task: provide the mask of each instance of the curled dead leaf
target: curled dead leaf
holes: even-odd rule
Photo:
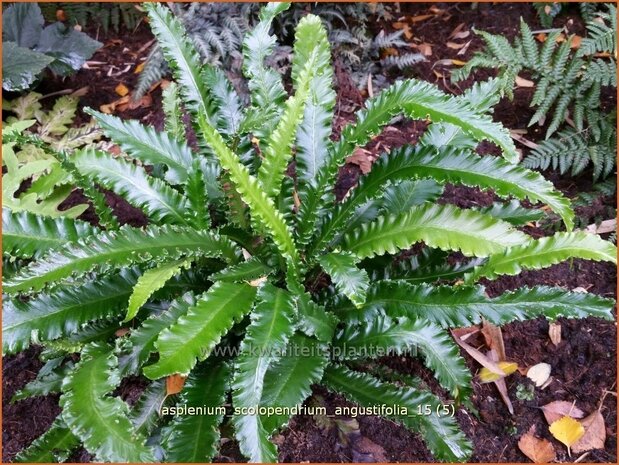
[[[346,162],[349,163],[355,164],[359,166],[363,174],[367,174],[371,170],[372,162],[372,157],[371,159],[372,152],[361,148],[356,148],[353,154],[346,159]]]
[[[535,424],[518,441],[518,447],[533,463],[548,463],[554,461],[556,458],[556,453],[553,445],[548,440],[535,437]]]
[[[584,412],[575,406],[574,402],[564,401],[553,401],[541,407],[547,422],[550,425],[564,416],[569,416],[576,419],[582,418],[584,416]]]

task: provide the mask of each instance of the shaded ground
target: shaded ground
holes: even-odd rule
[[[553,441],[560,461],[574,461],[580,456],[566,457],[565,448],[548,436],[540,406],[554,400],[575,400],[578,407],[588,413],[595,409],[605,390],[616,391],[616,324],[592,318],[584,320],[561,320],[563,340],[557,348],[548,339],[548,323],[542,319],[506,325],[503,329],[507,355],[521,366],[528,366],[542,361],[551,364],[554,381],[546,390],[535,390],[534,400],[519,400],[517,392],[529,386],[530,381],[517,372],[506,380],[515,415],[510,415],[493,385],[474,382],[472,401],[479,414],[458,410],[457,419],[474,446],[473,462],[513,462],[528,461],[517,448],[517,439],[535,423],[539,435]],[[516,33],[520,15],[536,27],[537,23],[532,7],[525,4],[479,4],[474,10],[470,4],[435,4],[447,14],[415,25],[413,33],[422,40],[432,43],[433,55],[428,62],[418,64],[407,74],[435,83],[444,89],[457,93],[472,83],[473,77],[455,87],[434,72],[433,62],[445,58],[456,58],[466,61],[482,44],[474,35],[466,55],[457,57],[457,51],[445,46],[450,33],[460,24],[510,36]],[[16,453],[45,431],[59,412],[57,395],[9,403],[11,396],[35,376],[41,364],[37,359],[37,348],[5,359],[3,366],[3,462],[10,461]],[[98,69],[84,70],[62,83],[49,81],[39,90],[44,93],[66,88],[91,87],[79,104],[95,108],[119,98],[114,89],[121,82],[131,89],[138,78],[133,69],[115,76],[106,76],[112,64],[117,70],[139,62],[147,53],[142,46],[153,38],[142,25],[134,34],[127,34],[118,41],[108,40],[105,47],[92,58],[108,64]],[[368,460],[368,455],[356,444],[343,441],[336,426],[324,427],[313,417],[295,417],[276,440],[280,446],[280,461],[340,462]],[[544,284],[572,289],[579,287],[606,297],[616,297],[616,270],[612,265],[575,260],[538,271],[532,271],[486,283],[488,293],[492,296],[523,286]],[[374,417],[358,417],[361,436],[378,448],[370,457],[384,454],[385,460],[403,462],[429,462],[433,459],[420,437],[389,421]],[[400,121],[366,148],[375,155],[384,150],[416,141],[426,127],[422,122]],[[514,101],[503,100],[495,110],[495,118],[510,128],[525,128],[532,113],[528,106],[530,89],[517,89]],[[608,430],[605,450],[592,451],[582,459],[586,462],[616,462],[616,397],[608,394],[601,409]],[[337,72],[338,98],[336,133],[350,120],[352,111],[363,103],[363,98],[340,68]],[[490,205],[496,199],[493,193],[448,185],[442,200],[465,207]],[[392,357],[381,360],[384,365],[421,378],[433,391],[448,400],[430,372],[415,358]],[[160,89],[153,91],[151,105],[123,112],[122,118],[136,118],[161,129],[162,124]],[[145,224],[144,215],[112,193],[106,193],[107,202],[121,222],[137,226]],[[559,188],[571,196],[590,188],[589,173],[573,180],[560,179],[555,173],[545,173]],[[361,172],[360,166],[348,164],[341,170],[336,192],[339,199],[355,184]],[[317,387],[313,400],[320,399],[328,409],[349,404],[339,396]],[[118,392],[124,398],[132,402],[143,387],[139,380],[124,381]],[[234,441],[226,441],[217,460],[226,462],[243,460]],[[425,14],[431,5],[402,3],[402,14]],[[89,461],[91,457],[82,449],[71,455],[71,462]],[[582,25],[574,14],[570,32],[582,33]],[[527,138],[537,141],[542,135],[538,129],[532,129]],[[492,154],[495,148],[485,143],[479,153]],[[528,233],[537,236],[549,233],[539,229],[527,229]],[[96,221],[93,210],[84,213],[84,220]],[[479,366],[463,353],[473,373]],[[77,192],[66,205],[79,203],[82,199]],[[613,205],[614,199],[600,199],[601,205]],[[599,210],[600,204],[584,208],[583,214],[588,214],[587,208]],[[478,72],[474,79],[486,78],[488,73]],[[449,76],[445,69],[438,68],[440,75]],[[569,15],[558,22],[568,24]]]

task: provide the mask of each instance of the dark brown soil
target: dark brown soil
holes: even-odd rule
[[[39,350],[33,348],[14,356],[4,357],[2,367],[2,462],[8,462],[18,452],[47,430],[60,411],[57,395],[28,399],[11,404],[10,401],[14,394],[26,384],[35,378],[42,365],[38,358]]]
[[[553,400],[570,400],[587,413],[593,411],[606,391],[616,391],[616,324],[592,318],[584,320],[560,320],[563,340],[556,348],[548,338],[548,322],[542,319],[506,325],[503,329],[507,356],[523,368],[542,361],[551,364],[554,382],[545,390],[536,389],[533,400],[519,400],[517,392],[531,382],[517,372],[506,379],[515,415],[509,414],[493,384],[473,383],[472,403],[480,415],[460,409],[457,418],[463,430],[474,444],[473,462],[528,462],[517,446],[518,438],[534,424],[539,434],[554,443],[559,461],[575,461],[579,456],[568,457],[565,448],[550,436],[539,407]],[[335,426],[320,427],[313,417],[292,418],[290,425],[275,440],[280,446],[279,459],[285,462],[337,462],[364,461],[383,455],[390,462],[433,462],[432,457],[420,437],[389,421],[375,417],[358,417],[359,433],[375,452],[368,455],[355,441],[345,442]],[[454,57],[466,62],[483,44],[475,35],[464,57],[446,46],[449,34],[460,24],[512,37],[516,34],[520,16],[535,27],[539,27],[531,5],[519,3],[490,4],[486,3],[469,4],[451,3],[425,4],[401,3],[402,15],[425,15],[432,6],[444,10],[445,14],[415,24],[413,34],[432,45],[433,53],[428,62],[418,64],[407,74],[435,83],[445,90],[459,93],[475,80],[486,78],[491,74],[482,70],[456,86],[448,81],[448,68],[432,67],[437,60]],[[49,396],[8,404],[12,395],[34,377],[41,365],[36,347],[16,356],[5,357],[3,361],[3,462],[11,461],[16,453],[45,431],[59,412],[58,396]],[[132,89],[138,79],[133,67],[114,77],[107,76],[108,70],[124,69],[127,63],[137,64],[149,51],[142,46],[153,38],[145,25],[133,32],[100,40],[107,45],[91,59],[106,63],[96,70],[83,70],[62,82],[48,81],[38,90],[45,93],[67,88],[77,89],[89,85],[89,91],[81,100],[80,105],[98,108],[119,98],[114,89],[120,82]],[[579,287],[596,294],[616,298],[617,272],[612,265],[576,260],[538,271],[531,271],[485,283],[491,297],[519,287],[544,284],[572,289]],[[363,97],[341,67],[336,67],[338,102],[334,127],[335,137],[363,103]],[[425,129],[424,122],[400,121],[366,147],[375,156],[394,147],[415,142]],[[528,103],[531,95],[530,89],[516,89],[514,101],[503,99],[495,110],[495,119],[510,128],[526,128],[532,113]],[[592,451],[582,459],[586,462],[616,462],[616,396],[608,394],[601,408],[607,430],[606,449]],[[493,192],[448,185],[441,201],[468,207],[488,206],[497,199]],[[447,401],[448,397],[420,360],[391,356],[380,361],[386,366],[421,378],[426,385]],[[106,200],[121,224],[146,225],[145,215],[114,194],[106,191]],[[160,88],[152,92],[152,105],[119,113],[120,117],[140,119],[143,123],[162,128]],[[567,179],[550,172],[544,174],[570,198],[591,188],[587,172],[577,179]],[[361,171],[359,165],[347,164],[341,171],[336,191],[339,200],[356,183]],[[144,387],[140,378],[123,381],[116,393],[132,403]],[[313,399],[320,399],[328,409],[349,404],[342,397],[315,386]],[[243,461],[235,441],[224,442],[217,461],[226,462]],[[580,208],[579,214],[592,217],[615,203],[614,198],[603,198],[593,205]],[[567,24],[570,32],[582,34],[582,24],[575,10],[558,20],[560,24]],[[81,448],[71,456],[70,462],[87,462],[93,458]],[[535,141],[543,137],[543,130],[530,128],[526,138]],[[498,150],[490,144],[482,144],[479,149],[481,154],[496,155]],[[77,191],[66,203],[66,207],[82,202],[85,197]],[[97,219],[91,207],[81,218],[96,224]],[[476,372],[480,366],[463,352],[471,371]],[[547,231],[528,228],[527,233],[537,236],[546,235]],[[376,26],[391,29],[390,23]]]

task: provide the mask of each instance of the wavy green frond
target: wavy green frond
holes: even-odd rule
[[[454,280],[459,278],[479,264],[484,260],[480,259],[467,260],[453,264],[449,264],[447,252],[435,249],[425,248],[421,254],[412,256],[404,260],[389,263],[386,267],[379,266],[375,267],[371,263],[367,265],[367,269],[371,270],[370,277],[372,282],[383,280],[397,280],[406,282],[413,284],[426,282],[433,283],[440,280],[445,281]]]
[[[576,258],[617,263],[617,247],[610,242],[602,240],[599,236],[582,232],[574,232],[572,233],[557,233],[553,236],[532,240],[527,243],[517,246],[513,246],[500,253],[491,255],[486,263],[479,266],[465,277],[465,282],[472,283],[483,277],[494,279],[501,275],[515,275],[524,270],[544,268],[561,262],[571,258]]]
[[[276,380],[276,382],[265,383],[260,406],[269,407],[286,407],[290,408],[301,405],[312,393],[311,386],[320,382],[325,368],[328,363],[328,354],[327,347],[314,339],[297,333],[290,338],[289,346],[291,353],[286,353],[270,366],[265,376],[265,380]],[[260,418],[268,436],[272,434],[289,422],[290,416],[274,414]]]
[[[48,341],[72,334],[88,322],[117,315],[126,307],[133,286],[137,280],[137,274],[132,270],[124,270],[119,274],[105,277],[73,287],[63,287],[48,293],[43,293],[26,301],[19,298],[5,296],[3,300],[3,353],[15,353],[26,349],[32,341]]]
[[[200,57],[192,43],[187,37],[185,29],[179,19],[175,17],[169,9],[159,3],[146,3],[145,8],[150,20],[149,24],[168,62],[171,66],[175,78],[179,85],[185,106],[194,116],[203,113],[211,123],[215,124],[215,108],[205,81],[201,73],[202,66]]]
[[[471,377],[470,372],[465,362],[461,357],[457,346],[441,327],[422,318],[411,320],[407,318],[399,318],[395,321],[386,316],[378,316],[372,320],[359,326],[347,326],[336,337],[333,344],[343,352],[343,359],[356,359],[368,348],[372,348],[368,356],[374,357],[383,356],[390,352],[416,354],[417,349],[421,350],[428,368],[434,371],[437,378],[443,387],[447,389],[457,399],[466,398],[471,391]]]
[[[177,84],[172,81],[162,92],[162,107],[165,117],[165,130],[172,139],[182,143],[186,142],[186,129],[183,118],[182,102],[179,93],[179,88]]]
[[[504,250],[511,245],[518,245],[527,241],[526,235],[514,229],[507,223],[471,210],[465,210],[449,205],[425,204],[414,208],[407,213],[395,216],[384,216],[351,232],[344,237],[344,248],[363,258],[386,253],[392,254],[400,250],[408,248],[416,242],[423,241],[429,246],[447,250],[459,250],[466,256],[484,257]]]
[[[442,183],[452,183],[495,190],[496,195],[543,202],[562,217],[569,228],[573,227],[574,214],[567,199],[539,174],[516,165],[512,165],[497,157],[483,157],[447,147],[439,149],[429,146],[425,147],[403,148],[384,155],[373,164],[371,172],[361,178],[357,187],[353,189],[345,201],[338,205],[322,225],[316,243],[317,250],[353,217],[355,209],[369,199],[385,197],[386,187],[391,183],[412,178],[420,179],[430,177]]]
[[[297,325],[300,331],[309,336],[315,337],[320,341],[326,343],[330,343],[332,339],[334,332],[338,322],[337,318],[330,312],[326,312],[324,307],[314,302],[309,294],[303,293],[297,297],[297,308],[298,318]]]
[[[286,96],[281,77],[276,71],[266,67],[265,60],[273,51],[276,41],[275,36],[268,34],[272,23],[276,16],[290,7],[290,3],[283,2],[275,3],[266,4],[260,11],[260,21],[245,37],[243,43],[243,70],[247,79],[253,106],[260,110],[266,116],[273,116],[273,107],[278,108],[283,102]]]
[[[295,308],[293,299],[289,293],[270,284],[265,284],[259,291],[256,305],[251,314],[251,320],[240,348],[240,355],[236,358],[232,400],[234,408],[250,408],[258,405],[265,385],[279,382],[279,378],[265,378],[268,368],[278,359],[294,330],[292,322]],[[256,415],[243,414],[232,417],[241,452],[252,462],[273,462],[277,459],[275,445],[269,442],[269,433],[264,427],[260,416]]]
[[[143,434],[147,436],[153,431],[160,419],[159,411],[167,398],[165,380],[157,380],[148,385],[132,409],[130,414],[130,418],[134,428],[139,434]]]
[[[228,267],[212,275],[208,278],[213,281],[238,282],[244,282],[259,278],[270,274],[273,270],[259,259],[253,256],[251,259]]]
[[[493,122],[491,117],[459,103],[458,99],[442,92],[435,86],[426,82],[411,79],[397,82],[366,103],[366,109],[359,111],[356,124],[345,127],[336,150],[337,158],[342,152],[348,154],[357,146],[362,146],[398,113],[402,112],[410,118],[429,119],[434,123],[447,123],[455,125],[477,140],[488,140],[493,142],[503,150],[504,158],[513,163],[519,159],[513,142],[508,131],[499,124]]]
[[[189,308],[186,314],[180,317],[176,323],[161,332],[155,344],[159,354],[159,360],[154,364],[144,367],[143,372],[150,380],[177,373],[184,375],[188,374],[195,365],[197,361],[206,359],[212,350],[219,342],[222,336],[251,309],[257,290],[249,285],[217,282],[206,293],[199,297],[195,305]]]
[[[309,94],[309,84],[314,72],[316,58],[314,53],[310,57],[299,77],[296,88],[296,93],[287,100],[284,109],[277,125],[268,139],[264,152],[264,158],[258,172],[257,178],[268,197],[277,197],[280,191],[283,178],[289,162],[292,157],[292,147],[297,129],[302,120],[305,104]]]
[[[305,107],[302,124],[297,128],[296,141],[296,151],[295,155],[299,194],[302,203],[311,186],[315,185],[316,177],[324,162],[331,143],[329,137],[331,133],[336,94],[333,88],[333,70],[331,64],[331,53],[330,46],[325,29],[317,24],[305,29],[301,38],[301,31],[297,30],[298,37],[293,59],[292,73],[296,75],[309,60],[310,56],[314,51],[316,56],[315,72],[310,82],[310,95]]]
[[[283,255],[289,259],[289,266],[296,266],[297,258],[297,251],[293,240],[291,231],[280,212],[276,208],[273,200],[266,195],[258,181],[240,161],[237,155],[226,145],[221,136],[205,119],[203,115],[198,117],[202,133],[218,158],[223,168],[228,171],[231,178],[243,200],[249,206],[252,217],[267,230]]]
[[[165,286],[166,282],[179,273],[183,268],[187,268],[191,265],[191,260],[177,260],[170,262],[162,263],[153,268],[146,271],[138,279],[134,287],[128,303],[127,313],[123,322],[131,321],[136,315],[138,311],[149,299],[153,293]]]
[[[366,271],[357,267],[358,258],[351,253],[339,252],[341,253],[334,252],[319,257],[318,261],[324,270],[329,274],[337,289],[340,292],[350,299],[356,305],[361,305],[365,300],[366,291],[369,284],[369,279]]]
[[[211,224],[211,218],[209,208],[209,190],[213,187],[208,185],[209,168],[208,163],[204,158],[200,157],[193,160],[192,169],[188,176],[185,186],[185,193],[189,206],[189,211],[187,217],[189,223],[197,229],[203,229],[208,228]]]
[[[72,161],[81,174],[100,183],[105,187],[117,193],[146,212],[150,219],[156,222],[163,222],[177,224],[187,224],[188,204],[186,198],[159,179],[148,175],[144,169],[133,164],[117,159],[106,153],[86,149],[74,154]]]
[[[212,66],[204,66],[202,72],[202,78],[206,84],[206,88],[212,93],[211,96],[217,107],[215,123],[220,132],[229,136],[235,135],[239,130],[243,114],[243,109],[240,98],[223,70]]]
[[[455,418],[448,416],[438,416],[437,411],[442,402],[439,398],[427,391],[423,391],[411,388],[400,388],[388,383],[384,383],[369,375],[352,371],[342,366],[330,365],[325,371],[323,380],[328,387],[342,394],[350,400],[364,406],[387,405],[396,405],[407,410],[407,414],[388,417],[415,432],[420,433],[434,456],[439,460],[450,462],[464,462],[470,457],[472,450],[471,445],[459,428]],[[420,414],[419,406],[429,405],[432,413],[428,415]]]
[[[526,225],[528,223],[538,221],[545,216],[544,210],[523,207],[518,200],[513,199],[509,203],[495,202],[490,206],[479,209],[480,213],[492,216],[492,217],[506,221],[513,225],[518,226]]]
[[[258,178],[269,196],[274,197],[279,193],[281,182],[289,161],[292,157],[292,145],[295,141],[295,134],[300,130],[308,98],[314,96],[310,92],[317,74],[324,71],[329,62],[329,49],[326,32],[320,19],[316,16],[310,14],[302,18],[296,29],[293,52],[292,81],[295,91],[295,95],[288,99],[278,124],[270,135],[264,153],[264,159],[258,173]],[[327,54],[325,63],[325,49]]]
[[[180,317],[186,314],[196,303],[195,297],[189,291],[182,296],[173,301],[168,308],[160,314],[153,315],[143,321],[141,325],[136,329],[131,331],[129,337],[121,343],[120,350],[118,355],[119,363],[119,369],[121,376],[125,376],[138,373],[139,368],[149,360],[151,353],[156,352],[155,344],[161,332],[176,323]]]
[[[144,164],[150,165],[163,164],[168,168],[165,175],[165,179],[172,184],[180,184],[186,181],[192,162],[192,152],[182,139],[178,140],[166,132],[156,131],[154,127],[141,125],[135,120],[123,120],[112,115],[107,115],[87,108],[85,112],[93,116],[106,135],[117,144],[132,158],[139,160]]]
[[[82,274],[97,269],[105,269],[125,267],[137,263],[175,259],[185,256],[204,256],[216,258],[222,257],[235,262],[237,255],[237,250],[231,241],[210,232],[169,226],[151,226],[141,230],[125,226],[116,231],[107,231],[82,239],[59,250],[50,252],[41,259],[25,267],[3,285],[4,292],[12,293],[29,289],[39,290],[48,283],[62,280],[78,273]]]
[[[59,416],[45,433],[39,437],[25,449],[16,455],[13,461],[17,463],[44,463],[63,462],[67,460],[72,450],[79,446],[80,442],[67,426],[60,416]]]
[[[218,449],[220,436],[219,425],[224,417],[223,413],[209,413],[208,409],[214,410],[224,408],[229,381],[230,369],[224,362],[210,362],[198,366],[189,376],[180,395],[179,405],[206,409],[203,415],[180,415],[175,417],[168,427],[169,433],[163,445],[167,461],[178,463],[210,463]]]
[[[60,357],[48,361],[41,369],[34,380],[31,381],[13,395],[11,399],[11,403],[29,398],[47,395],[51,393],[60,393],[63,380],[74,368],[73,362],[69,362],[62,364],[64,357]]]
[[[423,318],[445,328],[463,327],[481,323],[482,317],[498,326],[513,321],[530,319],[542,316],[552,319],[560,317],[579,318],[594,316],[606,319],[612,319],[613,300],[602,298],[593,294],[570,292],[563,289],[541,286],[533,288],[524,288],[489,299],[483,286],[451,286],[411,285],[396,281],[385,281],[374,284],[369,288],[366,302],[360,309],[347,302],[338,303],[333,310],[343,322],[356,323],[367,321],[384,312],[388,316],[392,318],[406,317],[412,319]]]
[[[117,368],[117,360],[110,345],[102,343],[92,343],[84,348],[76,368],[63,382],[63,394],[60,399],[60,404],[63,410],[62,418],[88,451],[95,455],[97,461],[124,462],[154,462],[153,452],[145,444],[145,437],[135,431],[128,416],[129,409],[126,403],[119,398],[108,395],[121,383]]]
[[[41,258],[47,251],[60,248],[70,242],[74,242],[80,238],[98,233],[98,229],[85,222],[68,218],[52,218],[39,216],[28,212],[15,213],[4,207],[2,213],[2,241],[3,253],[22,258]]]

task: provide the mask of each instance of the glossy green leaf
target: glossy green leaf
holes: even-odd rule
[[[117,360],[109,345],[102,343],[92,343],[84,348],[75,370],[65,379],[60,404],[63,410],[62,418],[88,451],[96,456],[96,460],[116,462],[124,461],[137,462],[153,462],[154,458],[151,450],[145,444],[145,437],[136,432],[129,418],[129,409],[126,403],[119,398],[108,395],[121,383],[117,368]]]
[[[257,290],[249,285],[218,282],[199,298],[194,306],[190,307],[187,313],[179,318],[176,323],[161,332],[155,344],[159,354],[159,360],[154,364],[148,366],[143,369],[144,373],[150,380],[177,373],[187,375],[195,365],[197,361],[206,359],[212,350],[219,342],[222,336],[251,309]]]

